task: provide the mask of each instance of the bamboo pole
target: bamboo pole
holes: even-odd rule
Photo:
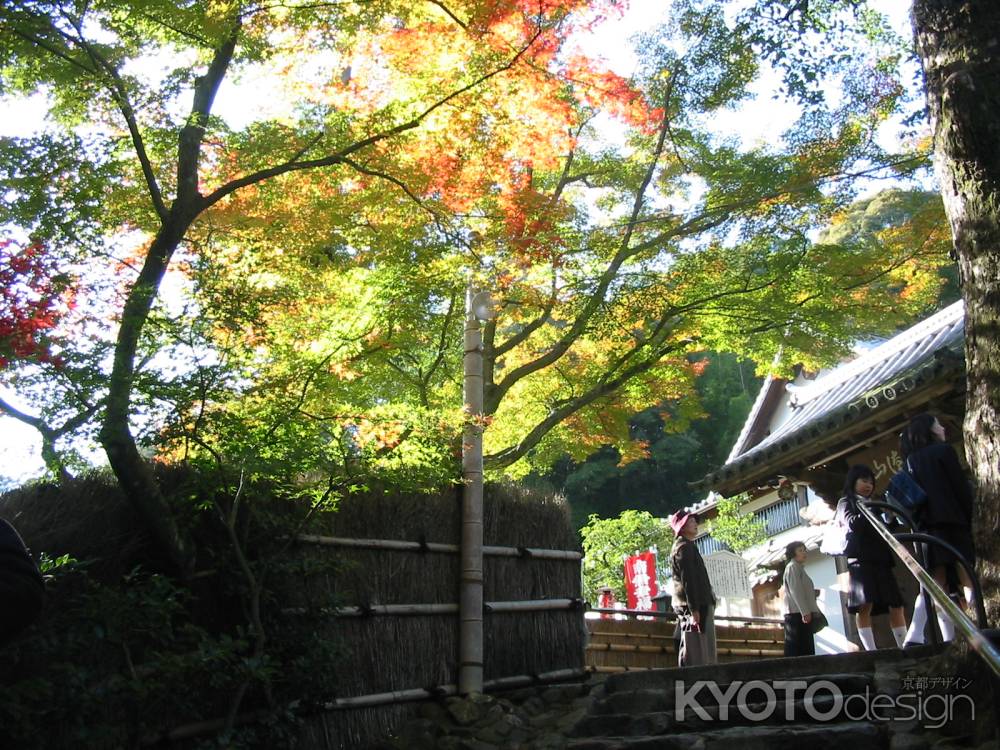
[[[587,671],[600,674],[612,674],[633,671],[648,671],[654,669],[663,669],[663,667],[621,666],[613,666],[595,665],[587,668]]]
[[[387,616],[432,615],[456,614],[460,612],[460,605],[453,603],[439,603],[433,604],[416,603],[412,604],[400,604],[338,607],[330,609],[331,615],[336,617]],[[530,612],[574,609],[582,607],[582,599],[557,599],[493,602],[484,602],[483,611],[487,613]],[[307,607],[283,608],[283,615],[302,615],[310,611]]]
[[[324,710],[339,710],[368,707],[380,705],[443,697],[454,695],[458,692],[457,686],[452,684],[429,688],[421,688],[389,692],[339,699],[323,704]],[[484,691],[492,691],[510,689],[536,684],[551,683],[584,677],[588,674],[586,669],[561,669],[535,675],[524,675],[512,676],[486,681],[483,685]]]
[[[430,689],[424,688],[412,689],[380,693],[334,700],[323,704],[323,709],[327,711],[370,707],[395,703],[400,703],[439,697],[454,696],[458,691],[455,684],[447,684]]]
[[[641,653],[675,653],[673,647],[665,645],[663,646],[632,644],[592,643],[586,645],[585,650],[590,651],[624,652]]]
[[[357,539],[306,534],[300,534],[295,537],[298,542],[326,546],[369,549],[381,549],[401,551],[423,551],[441,553],[455,553],[459,551],[459,546],[454,544],[434,543],[423,543],[398,540],[366,539]]]
[[[452,696],[459,691],[454,683],[430,688],[409,689],[338,699],[321,704],[322,710],[331,711],[358,708]],[[590,672],[597,671],[593,668],[575,669],[558,670],[532,675],[523,675],[494,679],[484,683],[484,689],[488,691],[509,689],[534,684],[544,684],[578,678],[587,678]],[[141,740],[142,745],[160,744],[164,741],[188,739],[221,729],[225,724],[225,719],[220,718],[195,722],[181,726],[161,735],[148,735]],[[257,711],[239,715],[236,720],[237,725],[267,718],[272,713],[268,711]]]
[[[481,326],[475,310],[475,292],[470,274],[466,295],[466,309],[464,339],[463,379],[465,423],[463,430],[462,461],[463,474],[462,521],[460,563],[459,624],[459,661],[458,690],[463,695],[482,691],[483,681],[483,465],[482,438],[483,398],[483,356]]]
[[[487,556],[520,557],[526,557],[544,559],[577,561],[583,559],[583,553],[573,550],[555,550],[535,548],[525,548],[494,546],[483,546],[483,554]]]
[[[571,609],[584,606],[582,600],[576,599],[552,599],[546,600],[511,601],[503,602],[490,602],[486,604],[486,611],[495,613],[508,612],[520,612],[543,611]]]
[[[459,545],[443,543],[417,542],[398,540],[366,539],[357,539],[305,534],[300,534],[295,537],[298,542],[318,545],[370,549],[383,549],[399,551],[446,553],[454,554],[460,551]],[[582,553],[575,550],[555,550],[538,548],[497,546],[485,546],[481,547],[484,556],[510,557],[525,557],[541,559],[566,560],[573,561],[582,559]]]

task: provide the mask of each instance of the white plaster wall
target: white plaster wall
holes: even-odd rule
[[[821,593],[817,600],[821,610],[827,617],[830,626],[815,636],[816,654],[840,653],[857,650],[856,646],[847,640],[844,618],[844,611],[841,605],[840,589],[834,559],[817,551],[809,552],[806,563],[806,570]]]

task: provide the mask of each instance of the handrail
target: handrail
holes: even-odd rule
[[[913,533],[901,533],[893,535],[901,542],[915,542],[938,545],[951,553],[966,571],[972,584],[974,600],[975,601],[977,626],[981,630],[988,628],[988,621],[980,582],[972,566],[959,550],[950,544],[938,538],[926,533],[915,532]]]
[[[866,504],[858,502],[857,506],[860,513],[866,519],[934,600],[935,605],[943,609],[974,650],[986,663],[996,676],[1000,677],[1000,652],[982,633],[961,609],[941,588],[930,574],[913,556],[900,540],[890,533]],[[927,535],[917,535],[937,542],[941,541]]]
[[[903,519],[912,532],[917,533],[918,527],[914,518],[907,510],[888,502],[871,500],[866,503],[869,508],[880,508],[883,512],[884,519],[886,510]],[[929,569],[926,545],[921,543],[916,549],[918,556],[918,561],[924,569]],[[919,594],[923,599],[926,612],[930,613],[934,611],[933,606],[933,600],[928,592],[921,586]],[[937,644],[939,640],[937,631],[932,627],[930,633],[932,643]],[[984,620],[980,620],[980,628],[985,627]],[[931,537],[932,541],[942,542]],[[969,574],[974,576],[974,570]],[[900,534],[895,534],[898,539]]]
[[[913,517],[904,509],[888,502],[870,500],[866,502],[866,506],[870,508],[879,508],[883,510],[887,510],[904,519],[907,525],[913,532],[917,531],[918,527]]]

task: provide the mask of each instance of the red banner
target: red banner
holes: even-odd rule
[[[628,609],[650,611],[654,609],[652,600],[658,592],[656,580],[656,557],[654,553],[648,551],[641,554],[627,558],[625,562],[625,578]]]

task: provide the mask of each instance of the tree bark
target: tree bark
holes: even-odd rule
[[[100,431],[100,441],[123,492],[140,513],[158,548],[175,568],[183,574],[193,571],[194,549],[181,532],[148,462],[140,455],[129,425],[137,348],[141,331],[147,319],[170,259],[191,221],[190,217],[172,215],[151,245],[142,268],[124,306],[117,340],[104,417]]]
[[[914,0],[912,16],[916,45],[924,70],[928,107],[934,131],[935,164],[957,254],[966,309],[965,334],[968,385],[964,426],[966,453],[978,484],[974,526],[979,560],[977,568],[982,581],[990,622],[1000,622],[1000,464],[997,459],[1000,454],[1000,3],[995,0]]]

